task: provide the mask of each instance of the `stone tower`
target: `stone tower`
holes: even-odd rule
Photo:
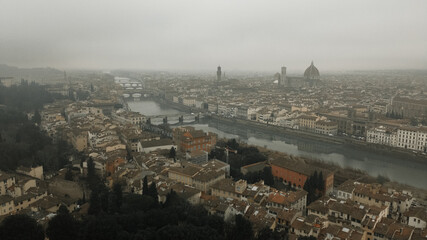
[[[217,81],[220,82],[222,77],[221,68],[219,65],[217,68]]]
[[[288,87],[287,80],[286,72],[286,68],[284,65],[281,69],[281,78],[279,82],[279,86],[283,86]]]

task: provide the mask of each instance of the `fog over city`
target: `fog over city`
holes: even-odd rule
[[[189,70],[210,70],[216,65],[227,66],[227,71],[276,71],[281,65],[286,65],[290,72],[304,70],[313,59],[315,64],[324,71],[390,69],[425,69],[427,60],[427,2],[422,0],[406,1],[387,0],[375,1],[366,0],[348,1],[335,0],[317,1],[251,1],[243,0],[229,1],[225,0],[209,1],[190,0],[180,1],[110,1],[98,0],[58,1],[52,0],[30,1],[16,1],[2,0],[0,11],[0,63],[22,67],[51,67],[63,69],[106,69]]]
[[[51,0],[0,0],[0,240],[161,240],[165,239],[184,240],[427,240],[427,0],[421,0]]]

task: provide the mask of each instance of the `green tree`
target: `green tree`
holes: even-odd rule
[[[169,152],[169,157],[175,159],[176,155],[176,151],[174,147],[172,146]]]
[[[271,167],[265,167],[263,170],[263,176],[264,184],[265,184],[269,186],[274,186],[275,182],[274,181],[274,176],[273,178]]]
[[[251,222],[242,216],[242,215],[239,214],[235,216],[235,223],[231,228],[228,233],[226,239],[231,240],[249,239],[253,239],[253,233],[252,226]]]
[[[324,192],[324,188],[323,173],[317,174],[317,170],[310,176],[309,176],[304,185],[303,188],[308,193],[307,198],[307,205],[321,197]]]
[[[314,189],[318,189],[319,182],[318,181],[318,174],[316,169],[314,173],[311,177],[312,184]]]
[[[71,168],[67,168],[67,170],[64,177],[66,179],[64,180],[73,181],[73,174],[71,170]]]
[[[51,240],[73,240],[79,238],[79,228],[78,223],[69,213],[67,208],[61,205],[57,213],[57,215],[50,220],[47,227],[46,232],[47,237]]]
[[[113,193],[115,194],[116,198],[115,204],[118,210],[119,209],[120,209],[122,205],[123,199],[123,195],[122,188],[121,184],[117,183],[115,183],[113,187]]]
[[[93,189],[90,195],[89,204],[88,214],[93,215],[95,215],[101,212],[101,204],[100,199],[99,192]]]
[[[235,150],[239,149],[239,145],[236,140],[237,139],[232,138],[234,139],[232,139],[227,142],[227,146],[233,150]]]
[[[279,232],[275,231],[272,231],[270,228],[266,227],[259,231],[257,238],[257,240],[275,240],[288,239],[286,238],[287,236],[286,231]]]
[[[148,189],[148,195],[152,197],[154,200],[158,201],[158,193],[156,185],[157,184],[153,181],[150,185]]]
[[[84,235],[81,239],[88,240],[115,240],[119,239],[120,234],[122,231],[122,227],[118,223],[114,217],[115,216],[101,214],[99,217],[94,218],[90,218],[85,224]]]
[[[301,236],[303,237],[298,237],[298,240],[315,240],[318,238],[311,236]]]
[[[323,174],[321,170],[318,177],[318,190],[322,193],[326,192],[325,191],[325,183],[323,177],[324,179]]]
[[[5,240],[44,240],[45,236],[42,226],[38,224],[34,219],[26,215],[22,215],[18,214],[19,215],[13,215],[6,217],[3,221],[0,226],[0,239]]]
[[[186,204],[185,200],[184,200],[178,196],[176,192],[173,189],[167,194],[165,204],[164,202],[164,207],[172,207],[176,206],[185,205]]]
[[[147,176],[145,176],[143,180],[143,184],[142,195],[148,195],[149,191],[148,187],[148,183]]]
[[[94,178],[95,176],[95,165],[93,160],[90,156],[89,159],[87,161],[87,175],[89,179]]]
[[[109,214],[113,214],[119,212],[120,209],[119,208],[117,205],[117,196],[113,193],[115,192],[109,192],[108,197],[108,208],[107,210]]]
[[[32,121],[38,125],[40,125],[41,121],[41,116],[38,110],[36,108],[34,115],[32,119]]]
[[[418,126],[419,122],[418,121],[415,117],[412,117],[410,120],[410,124],[413,126]]]
[[[97,185],[92,188],[92,191],[90,196],[88,213],[92,215],[97,215],[102,212],[106,212],[109,210],[110,204],[110,197],[109,199],[110,194],[108,190],[105,185],[101,182],[98,182]]]

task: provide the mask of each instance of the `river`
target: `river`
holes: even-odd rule
[[[385,156],[380,154],[353,148],[347,145],[329,143],[293,136],[286,136],[279,134],[267,134],[260,131],[240,127],[215,121],[209,121],[198,124],[191,124],[194,128],[217,133],[219,138],[235,138],[246,143],[259,146],[293,155],[319,159],[328,162],[335,163],[342,167],[348,167],[365,171],[372,176],[376,176],[380,175],[388,177],[390,180],[425,189],[427,189],[427,163],[389,156]],[[148,101],[129,102],[128,105],[133,111],[137,111],[147,116],[162,115],[172,115],[180,113],[180,111],[170,108],[153,101]]]

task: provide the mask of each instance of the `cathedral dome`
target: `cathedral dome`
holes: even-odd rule
[[[306,69],[304,73],[304,77],[307,79],[319,79],[320,77],[319,70],[314,66],[313,61],[312,61],[310,66]]]

